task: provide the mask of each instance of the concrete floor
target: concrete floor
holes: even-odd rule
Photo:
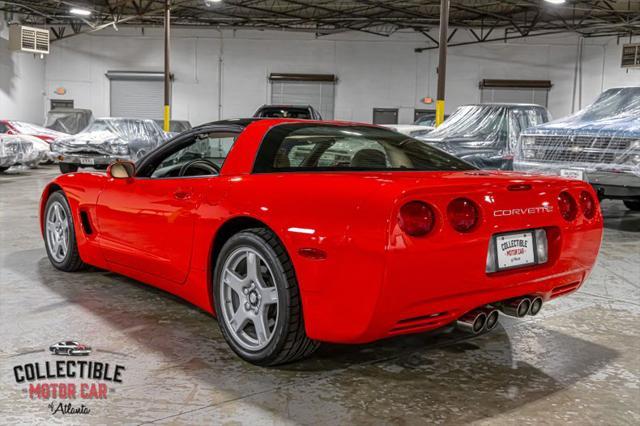
[[[0,175],[0,373],[0,423],[169,424],[208,424],[212,423],[391,424],[640,424],[640,213],[632,213],[617,202],[605,202],[606,232],[598,264],[587,284],[577,293],[546,305],[539,317],[517,320],[501,317],[501,325],[489,334],[470,339],[455,333],[404,337],[363,346],[326,345],[312,359],[270,370],[242,362],[228,349],[213,318],[167,294],[121,276],[99,271],[66,275],[54,269],[47,260],[37,225],[37,204],[42,186],[58,172],[56,167]],[[46,402],[28,399],[23,386],[15,383],[12,372],[13,365],[58,359],[45,351],[51,343],[75,338],[94,347],[94,353],[87,359],[125,365],[123,384],[110,386],[108,400],[86,402],[90,415],[51,415]]]

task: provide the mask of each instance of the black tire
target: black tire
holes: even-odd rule
[[[75,164],[65,163],[59,163],[59,168],[61,172],[61,173],[65,174],[66,173],[70,173],[77,172],[79,168],[79,166]]]
[[[624,200],[624,205],[629,209],[633,211],[640,211],[640,200]]]
[[[59,202],[65,211],[69,233],[69,244],[66,255],[61,261],[56,261],[50,251],[47,241],[49,236],[45,229],[44,235],[46,252],[49,259],[53,266],[58,269],[67,272],[73,272],[85,269],[87,266],[82,260],[78,251],[73,218],[67,199],[62,191],[56,191],[51,194],[48,199],[45,207],[43,220],[46,222],[49,210],[55,202]]]
[[[216,312],[221,314],[222,310],[219,298],[222,269],[226,259],[239,247],[249,247],[259,252],[266,262],[273,273],[278,293],[279,316],[273,332],[273,336],[267,346],[258,351],[249,351],[238,344],[231,335],[223,318],[219,317],[218,321],[222,334],[233,351],[244,360],[260,366],[272,366],[292,362],[307,357],[318,349],[320,343],[312,340],[307,337],[305,330],[301,299],[293,265],[286,251],[275,234],[270,230],[263,228],[252,228],[243,231],[231,237],[223,246],[216,262],[213,285],[214,303]]]

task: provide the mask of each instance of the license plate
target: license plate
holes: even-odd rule
[[[560,176],[571,179],[580,180],[584,180],[584,173],[582,170],[568,169],[561,169],[560,172]]]
[[[530,231],[512,233],[499,235],[495,237],[495,242],[497,269],[502,270],[536,264],[536,249],[534,241],[534,233]]]
[[[80,164],[87,165],[93,165],[95,164],[95,160],[92,158],[80,158]]]

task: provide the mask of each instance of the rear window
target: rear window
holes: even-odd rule
[[[366,126],[347,126],[329,125],[285,124],[273,128],[266,135],[259,150],[254,168],[255,173],[298,171],[371,171],[378,170],[385,171],[444,171],[473,170],[473,166],[423,142],[386,129]]]

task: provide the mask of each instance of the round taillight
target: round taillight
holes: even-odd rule
[[[411,201],[401,206],[398,217],[398,223],[401,230],[411,236],[423,236],[430,232],[434,228],[435,222],[435,215],[432,208],[426,203],[419,201]]]
[[[565,220],[570,221],[574,220],[577,215],[577,206],[576,202],[572,196],[568,192],[564,191],[558,195],[558,204],[560,213]]]
[[[468,232],[474,229],[478,222],[479,216],[478,208],[474,202],[465,198],[457,198],[449,203],[447,210],[447,214],[449,221],[455,230],[463,233]]]
[[[580,194],[579,200],[581,209],[584,216],[588,219],[592,219],[595,215],[597,206],[595,200],[589,192],[583,190]]]

